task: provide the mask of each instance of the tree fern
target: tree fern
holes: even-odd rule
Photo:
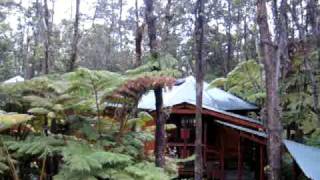
[[[234,94],[252,102],[260,105],[264,103],[265,96],[264,95],[263,82],[261,78],[262,72],[262,67],[254,60],[245,61],[240,63],[230,72],[228,74],[226,78],[217,78],[211,82],[209,88],[218,87],[223,89]]]
[[[16,153],[17,157],[23,157],[27,156],[32,157],[36,156],[42,158],[46,157],[47,156],[52,156],[52,155],[61,153],[62,148],[65,144],[64,140],[59,138],[57,138],[50,136],[29,136],[26,140],[20,141],[9,141],[5,142],[5,143],[11,151],[13,151]]]
[[[18,124],[24,123],[32,119],[33,116],[25,114],[21,114],[9,113],[10,114],[4,113],[6,114],[0,114],[0,133],[3,130],[10,128]]]
[[[11,121],[13,125],[7,125],[6,129],[17,123],[28,122],[28,130],[29,136],[25,138],[6,140],[5,144],[17,160],[19,167],[33,170],[32,174],[37,178],[39,171],[43,175],[44,170],[48,171],[47,167],[42,165],[55,158],[55,163],[59,165],[58,174],[54,175],[56,179],[166,179],[169,175],[168,170],[156,168],[144,154],[144,143],[153,139],[153,134],[144,129],[145,124],[153,119],[147,112],[140,112],[136,118],[132,109],[137,103],[142,94],[148,90],[156,87],[171,86],[176,82],[174,78],[167,77],[172,71],[168,68],[161,72],[149,72],[133,75],[125,75],[104,71],[96,71],[80,68],[74,72],[58,75],[51,75],[35,78],[20,85],[7,86],[3,87],[4,92],[9,89],[13,92],[6,92],[15,103],[20,103],[23,112],[27,112],[34,115],[34,119],[18,122]],[[126,106],[127,110],[123,112],[124,117],[118,118],[101,116],[105,106],[111,103],[121,103],[120,109]],[[45,132],[51,129],[54,123],[62,127],[62,131],[49,133]],[[2,172],[7,170],[8,164],[0,159]],[[132,173],[133,168],[151,172],[144,172],[147,178],[141,176],[143,172]],[[170,62],[161,66],[174,66]],[[119,142],[117,137],[122,138]],[[120,137],[120,130],[123,134]]]

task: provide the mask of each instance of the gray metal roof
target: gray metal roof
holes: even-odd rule
[[[259,131],[254,130],[240,126],[225,122],[219,120],[215,120],[216,123],[221,124],[225,126],[231,127],[231,128],[239,130],[245,132],[259,136],[265,138],[267,138],[267,134],[265,132]]]
[[[288,140],[284,140],[284,143],[288,150],[291,155],[301,169],[303,171],[307,178],[309,178],[313,180],[320,180],[320,148],[309,146],[303,144]]]
[[[230,112],[224,111],[226,110],[221,110],[214,108],[204,105],[203,104],[203,108],[217,112],[230,116],[241,119],[254,123],[263,125],[264,124],[260,121],[246,116],[244,116]],[[189,103],[192,104],[195,106],[196,106],[196,103]]]
[[[19,82],[23,82],[24,80],[24,78],[19,75],[14,77],[13,77],[3,82],[3,84],[11,84]]]
[[[218,88],[208,88],[209,85],[204,81],[203,88],[204,88],[203,93],[203,105],[209,107],[221,110],[229,111],[232,110],[253,110],[258,109],[256,106],[241,99],[225,91]],[[168,107],[183,103],[195,104],[196,100],[196,91],[195,86],[196,82],[194,76],[190,76],[185,78],[185,82],[179,85],[175,86],[170,90],[165,88],[163,91],[163,97],[164,107]],[[137,108],[155,110],[155,100],[153,91],[149,91],[147,94],[142,97]]]

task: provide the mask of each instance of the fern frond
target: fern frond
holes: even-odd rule
[[[18,157],[29,156],[34,156],[45,157],[49,155],[58,154],[61,152],[61,148],[65,145],[65,142],[61,139],[50,136],[30,136],[30,137],[23,141],[9,141],[5,142],[9,149],[16,152]]]
[[[131,158],[128,156],[121,154],[120,154],[109,152],[104,151],[80,142],[69,142],[68,146],[65,147],[62,154],[65,162],[66,168],[70,169],[70,171],[82,171],[89,172],[96,169],[101,169],[104,165],[113,166],[124,164],[130,164]]]
[[[0,114],[0,131],[10,128],[18,124],[24,123],[32,119],[33,116],[25,114]]]

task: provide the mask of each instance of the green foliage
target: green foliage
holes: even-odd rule
[[[6,15],[1,11],[1,3],[0,6],[0,82],[1,82],[10,78],[14,75],[14,65],[15,61],[12,50],[14,45],[14,43],[7,34],[11,32],[12,30],[9,25],[9,24],[2,22],[1,23],[1,19]]]
[[[230,73],[229,72],[226,78],[217,78],[211,82],[209,88],[218,87],[226,90],[231,93],[243,98],[244,99],[257,104],[261,106],[264,102],[265,97],[264,82],[261,76],[263,74],[261,65],[254,60],[250,60],[239,63]]]
[[[65,142],[61,139],[56,137],[48,136],[29,136],[26,140],[22,141],[16,141],[10,140],[12,141],[6,141],[5,143],[8,147],[8,149],[16,152],[16,156],[21,158],[22,157],[28,157],[26,156],[32,157],[36,156],[40,158],[44,158],[47,156],[53,156],[53,155],[61,153],[61,149],[65,144]]]
[[[12,140],[13,138],[9,136],[0,136],[0,175],[3,174],[7,173],[7,172],[11,171],[12,174],[16,174],[16,172],[14,168],[14,164],[18,163],[17,162],[16,160],[12,158],[11,154],[10,154],[7,146],[4,142],[4,140]]]
[[[136,126],[142,127],[146,125],[146,123],[147,123],[153,120],[153,117],[149,114],[145,112],[141,111],[143,112],[139,112],[138,114],[138,118],[129,119],[127,123],[127,125],[131,127]]]
[[[4,145],[3,146],[2,141],[1,139],[0,150],[0,175],[5,173],[5,172],[9,170],[8,159],[7,153],[6,153]]]
[[[126,79],[126,78],[116,73],[105,71],[91,71],[87,69],[83,68],[79,68],[77,71],[69,73],[65,75],[64,75],[71,85],[68,91],[72,94],[81,97],[92,96],[94,90],[95,91],[99,91],[98,95],[109,95],[116,89],[121,85],[123,84]]]
[[[32,119],[32,116],[25,114],[16,114],[13,113],[9,114],[0,114],[0,133],[3,130],[8,129],[14,126],[19,124],[24,123]]]
[[[292,59],[290,72],[287,76],[280,79],[280,92],[279,90],[281,101],[281,119],[284,125],[285,126],[293,123],[297,124],[299,128],[303,130],[303,133],[309,135],[304,136],[307,141],[307,143],[315,146],[319,146],[320,138],[318,127],[318,119],[313,107],[313,102],[311,82],[304,61],[309,61],[310,64],[316,64],[316,53],[312,52],[306,60],[303,59],[304,57],[297,55]],[[255,60],[249,60],[238,64],[227,76],[226,78],[217,78],[210,83],[210,87],[219,87],[250,101],[262,106],[264,103],[266,95],[264,85],[265,83],[261,66]],[[316,75],[318,81],[320,77]]]
[[[313,131],[317,125],[317,117],[313,109],[313,102],[311,82],[310,78],[308,74],[308,69],[306,69],[304,61],[304,57],[303,57],[298,54],[292,59],[292,65],[290,75],[280,82],[280,86],[281,100],[282,110],[283,108],[282,120],[285,125],[295,122],[306,134]],[[316,59],[311,58],[306,60],[312,65]]]
[[[312,132],[312,135],[308,138],[307,139],[307,144],[318,147],[320,147],[320,130],[318,127],[313,134]]]
[[[8,156],[13,156],[17,161],[17,166],[29,169],[34,176],[39,176],[44,163],[48,159],[56,157],[55,163],[59,165],[57,174],[55,174],[54,179],[153,179],[168,179],[176,174],[174,162],[164,169],[156,168],[149,158],[144,155],[144,143],[154,139],[153,134],[143,129],[146,124],[154,118],[146,112],[139,112],[137,117],[132,117],[132,105],[137,104],[126,100],[126,96],[117,97],[122,106],[131,107],[120,120],[103,116],[104,108],[111,103],[105,97],[111,95],[130,80],[134,80],[140,77],[151,76],[157,76],[172,74],[169,69],[157,72],[148,72],[141,75],[122,75],[106,71],[91,71],[82,67],[75,71],[61,75],[50,75],[39,77],[20,83],[0,86],[0,93],[5,97],[1,108],[19,108],[22,112],[31,114],[34,116],[21,114],[11,115],[0,115],[0,117],[8,116],[5,121],[1,119],[0,124],[1,128],[5,125],[5,129],[10,128],[17,124],[28,122],[27,126],[23,126],[22,130],[13,131],[17,138],[7,140],[3,143],[9,150]],[[8,174],[9,163],[7,159],[0,159],[0,174]],[[150,79],[151,83],[157,83],[156,79]],[[144,87],[136,90],[144,92]],[[131,119],[127,119],[130,115]]]
[[[107,152],[102,149],[100,149],[94,145],[88,145],[87,143],[75,142],[69,142],[67,146],[63,149],[62,154],[64,158],[65,163],[64,168],[66,168],[70,171],[83,172],[88,172],[103,168],[103,166],[109,166],[110,168],[123,165],[129,164],[131,161],[131,157],[126,155],[109,152]]]
[[[126,74],[131,77],[136,78],[140,76],[162,76],[177,77],[181,75],[181,73],[180,72],[176,70],[176,68],[178,61],[173,56],[169,54],[166,54],[162,55],[162,54],[156,59],[155,59],[151,56],[147,56],[145,59],[146,62],[142,65],[134,69],[126,71]]]
[[[172,178],[166,174],[165,174],[163,169],[159,168],[154,166],[153,163],[145,162],[143,163],[139,163],[132,166],[126,167],[125,170],[127,173],[133,177],[133,179],[146,180],[168,180]]]
[[[227,78],[218,78],[214,79],[210,84],[210,87],[218,87],[224,89],[225,89],[226,79]]]

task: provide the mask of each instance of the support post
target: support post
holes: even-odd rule
[[[260,180],[264,180],[265,176],[264,171],[264,160],[265,162],[264,157],[264,146],[260,144],[259,148],[260,152]]]
[[[293,160],[292,166],[292,170],[293,180],[297,180],[298,178],[297,179],[298,175],[298,173],[297,169],[298,171],[297,163]]]
[[[239,135],[238,150],[238,180],[241,180],[242,178],[243,163],[242,160],[242,154],[241,150],[242,152],[241,145],[241,136]]]
[[[224,131],[223,127],[222,129],[222,133],[220,135],[221,149],[220,155],[221,169],[221,180],[224,180],[224,140],[222,135]]]
[[[207,123],[208,122],[204,121],[204,136],[203,134],[204,140],[204,151],[203,149],[204,157],[204,163],[205,167],[204,165],[205,169],[207,165]]]

